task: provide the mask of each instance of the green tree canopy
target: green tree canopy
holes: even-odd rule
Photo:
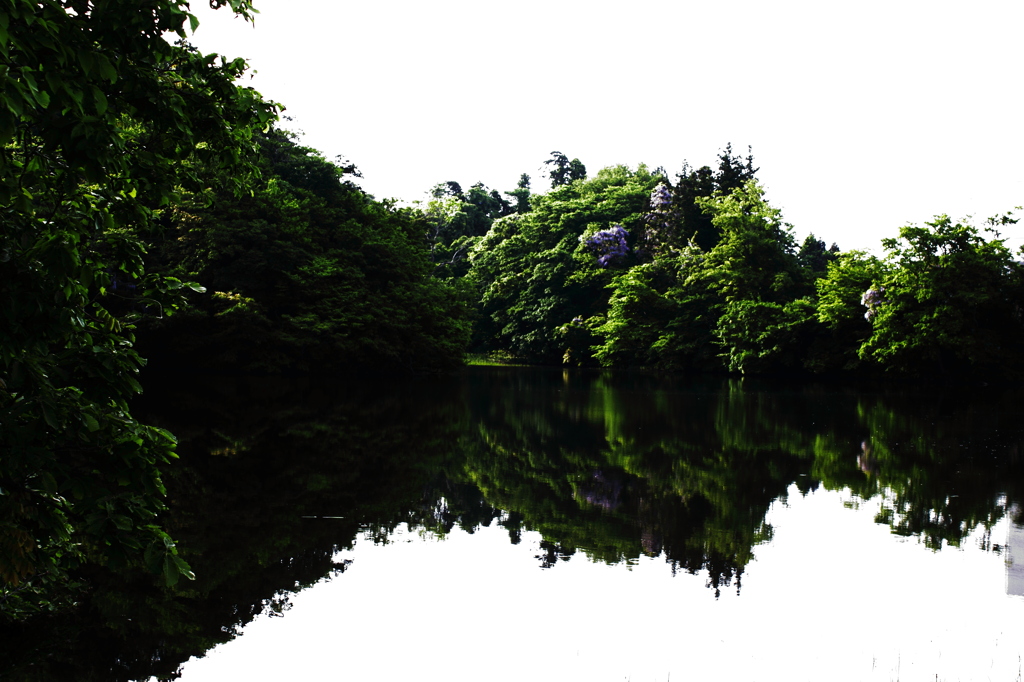
[[[535,361],[555,362],[568,357],[570,362],[586,361],[590,356],[590,338],[578,339],[572,330],[584,331],[586,319],[603,317],[608,303],[607,285],[615,272],[636,263],[632,250],[636,235],[642,228],[650,191],[659,178],[643,165],[633,171],[623,165],[600,170],[593,178],[562,185],[545,195],[531,197],[531,212],[514,214],[498,219],[471,252],[472,268],[470,276],[481,295],[482,329],[490,347],[510,350]]]
[[[163,491],[158,466],[172,456],[174,438],[166,432],[137,423],[127,410],[127,399],[140,389],[136,377],[141,361],[132,347],[132,325],[143,315],[169,313],[182,282],[145,275],[141,236],[151,225],[155,211],[200,181],[194,168],[224,168],[235,186],[242,186],[253,173],[254,134],[276,117],[275,107],[252,90],[234,85],[246,63],[199,53],[185,42],[185,26],[198,24],[183,0],[7,0],[0,16],[0,389],[0,574],[8,606],[29,598],[45,581],[56,580],[83,554],[115,564],[144,560],[171,581],[187,570],[170,540],[153,521]],[[230,0],[233,9],[248,17],[252,6],[245,0]]]
[[[372,199],[351,180],[355,168],[326,161],[314,150],[297,144],[290,134],[276,129],[258,137],[263,178],[250,195],[237,197],[228,191],[212,190],[209,196],[197,194],[167,210],[165,229],[155,237],[151,257],[161,272],[202,282],[213,294],[193,296],[188,311],[167,320],[151,320],[140,338],[141,348],[161,359],[195,368],[280,372],[425,371],[451,368],[461,363],[469,333],[468,310],[458,289],[435,278],[423,234],[433,217]],[[453,192],[434,202],[461,202]],[[221,178],[212,175],[210,185],[219,187]],[[474,185],[469,196],[486,193]]]
[[[1024,269],[995,231],[996,224],[1011,224],[1017,221],[1010,216],[994,219],[982,230],[942,215],[922,226],[901,227],[899,238],[883,239],[889,268],[862,297],[873,331],[860,350],[860,356],[895,372],[927,378],[945,378],[980,374],[990,377],[1020,377],[1024,367],[1022,360],[1024,349]],[[987,231],[994,237],[987,240],[982,232]]]
[[[664,252],[653,261],[616,277],[607,322],[598,330],[605,340],[597,349],[597,357],[605,364],[625,363],[679,369],[712,369],[724,367],[732,371],[762,371],[796,363],[796,340],[815,310],[812,303],[796,301],[812,291],[796,257],[790,226],[782,222],[781,213],[765,201],[762,188],[752,179],[727,194],[717,194],[695,200],[708,217],[718,240],[708,252],[694,244]],[[653,207],[664,201],[658,188],[652,195]],[[675,199],[666,189],[668,205]],[[656,214],[653,223],[662,220]]]

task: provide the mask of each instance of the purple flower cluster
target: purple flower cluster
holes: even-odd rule
[[[613,225],[611,228],[599,231],[585,241],[587,248],[598,255],[597,263],[602,267],[607,267],[614,261],[627,255],[629,250],[626,241],[629,233],[620,225]]]
[[[672,194],[668,187],[663,183],[659,183],[652,191],[650,198],[651,209],[654,211],[665,210],[672,204]]]
[[[871,322],[877,314],[877,309],[884,301],[884,287],[880,287],[876,289],[874,288],[869,289],[862,294],[861,303],[868,309],[864,316],[867,321]]]
[[[672,218],[673,212],[673,196],[670,188],[663,181],[653,188],[650,195],[650,212],[645,215],[645,226],[637,247],[638,252],[644,257],[655,257],[664,252],[673,238]]]

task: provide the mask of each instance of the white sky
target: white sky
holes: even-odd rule
[[[202,22],[192,41],[203,51],[247,58],[258,74],[248,82],[270,99],[283,103],[307,144],[331,158],[342,154],[363,171],[362,187],[379,198],[419,199],[436,183],[453,179],[467,187],[478,180],[501,192],[514,188],[521,172],[531,174],[535,192],[547,188],[538,170],[553,149],[581,159],[591,173],[613,163],[663,165],[673,176],[687,159],[693,165],[714,164],[717,152],[729,142],[743,155],[750,144],[771,204],[781,208],[800,239],[810,231],[843,248],[877,249],[881,238],[897,235],[900,225],[929,221],[935,214],[974,215],[977,222],[1024,203],[1022,86],[1024,5],[1020,0],[823,2],[817,1],[563,0],[373,0],[254,0],[260,13],[253,28],[223,9],[213,13],[192,3]],[[1021,245],[1024,224],[1004,231],[1014,249]]]

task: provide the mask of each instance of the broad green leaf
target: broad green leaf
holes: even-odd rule
[[[95,53],[95,63],[100,75],[111,83],[116,83],[118,75],[116,70],[107,57],[101,53]]]
[[[195,575],[192,571],[188,563],[176,554],[172,556],[172,557],[177,569],[182,576],[189,580],[195,580]]]
[[[163,575],[166,586],[173,587],[177,582],[180,576],[180,572],[176,564],[172,555],[169,554],[165,556],[163,564]]]
[[[50,101],[50,97],[49,93],[44,90],[39,90],[34,93],[34,97],[41,107],[45,108],[49,106]]]
[[[55,429],[59,429],[59,424],[56,413],[54,411],[52,406],[44,402],[41,406],[45,422],[52,428]]]
[[[108,101],[106,95],[97,86],[90,86],[93,102],[97,113],[100,117],[107,111],[108,105]]]
[[[77,54],[78,61],[82,68],[83,73],[87,78],[91,77],[95,64],[95,59],[91,51],[82,51]]]
[[[56,496],[58,492],[57,482],[51,472],[45,471],[40,476],[44,492],[52,496]]]

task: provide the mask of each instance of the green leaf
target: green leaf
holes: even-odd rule
[[[175,554],[172,558],[175,565],[181,575],[189,580],[195,580],[195,576],[188,563]]]
[[[95,58],[95,63],[100,75],[111,83],[116,83],[118,74],[116,70],[107,57],[100,53],[96,53]]]
[[[168,443],[171,445],[177,444],[177,438],[169,431],[165,429],[157,427],[151,427],[152,432],[158,435]]]
[[[166,586],[173,587],[177,582],[180,576],[180,573],[172,555],[169,554],[165,556],[163,566],[163,575]]]
[[[54,429],[59,429],[59,423],[56,415],[51,405],[44,402],[41,406],[45,422]]]
[[[58,492],[58,489],[56,481],[53,475],[49,472],[43,472],[40,478],[44,492],[51,496],[56,496]]]
[[[18,81],[13,82],[14,87],[13,90],[9,89],[5,94],[7,107],[16,117],[21,117],[24,112],[23,101],[24,103],[24,96],[22,92],[22,86]]]
[[[115,515],[110,519],[119,530],[128,531],[132,530],[133,526],[132,520],[123,515]]]
[[[49,94],[45,91],[40,91],[35,94],[36,101],[40,104],[41,107],[46,108],[49,106],[51,99]]]
[[[84,75],[88,78],[91,77],[95,64],[95,60],[92,52],[88,51],[80,51],[77,56]]]
[[[94,105],[99,116],[105,114],[108,108],[108,101],[106,95],[97,86],[90,86]]]

